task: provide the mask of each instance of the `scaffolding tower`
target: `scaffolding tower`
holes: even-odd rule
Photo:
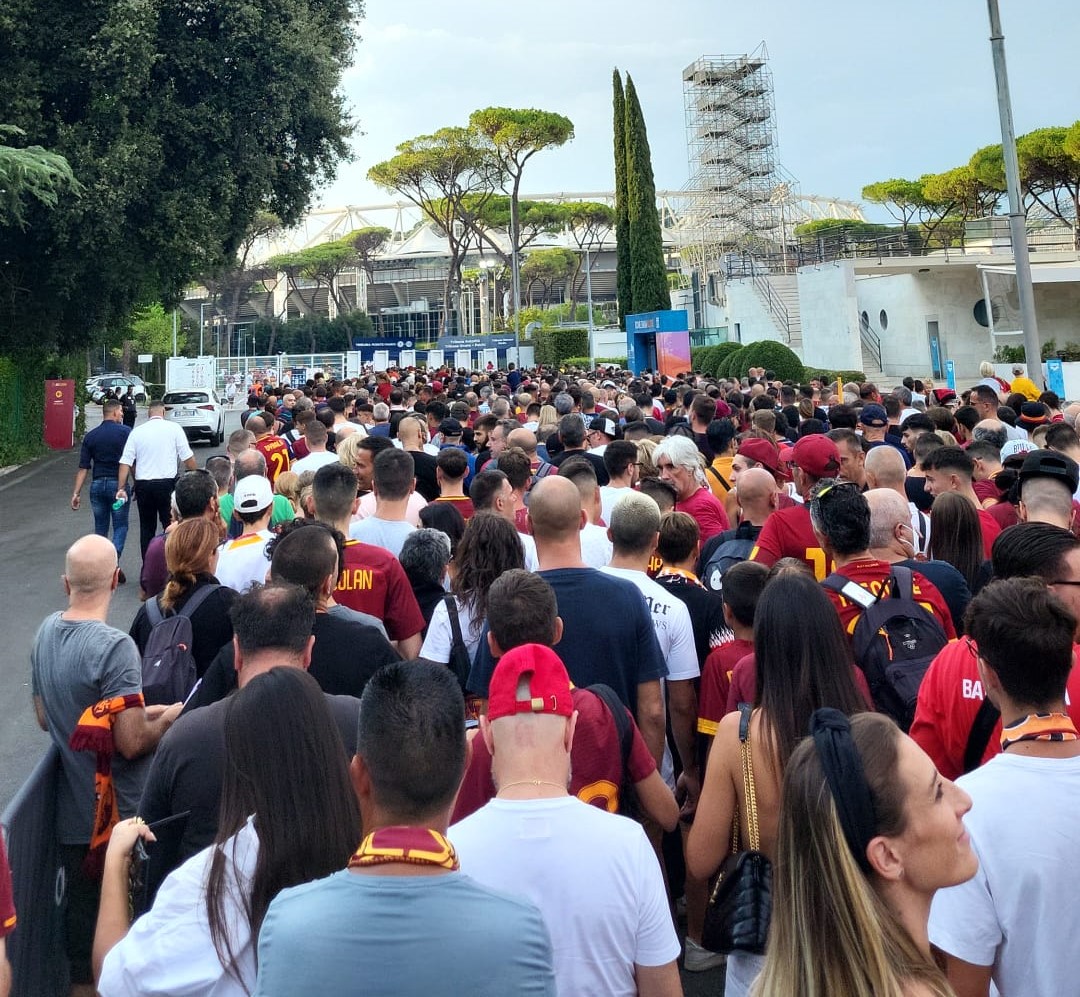
[[[688,185],[689,207],[703,254],[748,251],[766,258],[782,254],[788,222],[784,209],[797,196],[792,179],[784,174],[778,162],[774,107],[774,87],[764,43],[751,55],[702,57],[683,70],[684,96],[691,179]]]

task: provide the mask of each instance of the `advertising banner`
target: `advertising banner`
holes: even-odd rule
[[[45,380],[44,441],[49,448],[55,450],[64,450],[72,448],[74,443],[75,397],[75,380]]]

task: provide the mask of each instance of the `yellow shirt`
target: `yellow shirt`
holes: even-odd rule
[[[1011,386],[1011,391],[1023,394],[1028,401],[1038,401],[1042,392],[1027,376],[1020,376],[1013,379]]]
[[[715,457],[713,462],[706,471],[706,479],[712,492],[716,498],[723,501],[731,489],[732,481],[732,456]],[[719,481],[718,474],[723,478],[724,482]]]

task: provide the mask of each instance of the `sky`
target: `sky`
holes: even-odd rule
[[[563,113],[574,122],[576,138],[564,147],[538,154],[526,169],[522,193],[612,191],[611,74],[615,66],[632,74],[646,117],[658,189],[679,189],[689,178],[681,73],[697,57],[750,53],[764,40],[774,79],[780,162],[799,182],[802,192],[859,201],[862,185],[878,180],[944,170],[965,163],[978,147],[1000,141],[986,3],[982,0],[906,0],[902,5],[876,0],[755,0],[751,3],[702,0],[547,0],[538,2],[415,0],[367,0],[354,62],[342,84],[359,128],[353,142],[354,160],[340,165],[337,179],[317,196],[321,207],[384,204],[398,199],[366,181],[368,168],[392,155],[398,142],[450,125],[465,124],[472,110],[492,105],[542,108]],[[1017,134],[1080,119],[1080,77],[1076,70],[1075,40],[1080,34],[1080,4],[1074,0],[1000,0]]]

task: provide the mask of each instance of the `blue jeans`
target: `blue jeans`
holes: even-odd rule
[[[119,558],[122,553],[126,539],[131,502],[127,502],[118,510],[113,510],[112,506],[115,501],[118,488],[118,480],[114,478],[99,478],[92,481],[90,489],[90,501],[94,519],[94,533],[108,538],[111,521],[112,531],[112,540]]]

